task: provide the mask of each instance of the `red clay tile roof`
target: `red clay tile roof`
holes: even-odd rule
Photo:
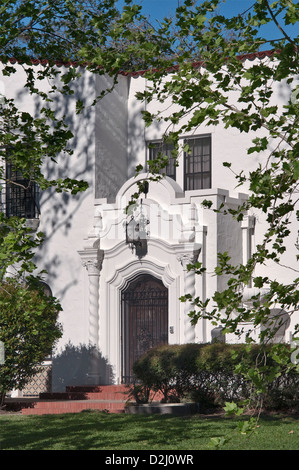
[[[272,50],[263,51],[254,53],[248,53],[237,56],[240,61],[249,60],[253,60],[257,58],[262,59],[266,57],[270,57],[274,55],[278,51]],[[55,61],[55,65],[59,67],[84,67],[88,66],[88,62],[82,63],[75,61],[70,61],[66,62],[60,61]],[[49,63],[48,59],[43,60],[37,59],[30,59],[31,65],[48,65]],[[142,75],[149,70],[139,70],[134,72],[130,71],[126,72],[126,71],[121,72],[121,74],[135,76]],[[17,58],[9,58],[8,61],[11,65],[19,62]],[[198,61],[193,63],[194,67],[201,66],[205,63],[202,61]],[[174,66],[169,68],[169,71],[177,69],[180,66]]]

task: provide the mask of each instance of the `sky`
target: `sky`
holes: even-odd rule
[[[139,0],[140,4],[142,4],[145,11],[153,17],[158,16],[167,16],[170,14],[172,14],[180,2],[179,0]],[[226,0],[226,1],[222,8],[222,11],[227,14],[232,14],[239,13],[245,10],[254,4],[254,0]]]
[[[161,18],[172,15],[180,2],[180,0],[136,0],[136,3],[141,4],[143,8],[144,13],[151,15],[152,18]],[[254,0],[226,0],[222,8],[222,11],[227,14],[233,14],[242,12],[254,4]],[[123,3],[122,0],[120,0],[120,3]]]
[[[136,3],[141,4],[143,8],[142,12],[147,16],[148,14],[152,20],[158,19],[162,19],[165,17],[173,16],[176,9],[181,0],[136,0]],[[247,10],[255,4],[255,0],[224,0],[219,13],[227,17],[234,16]],[[269,27],[267,25],[264,34],[267,34],[268,39],[276,39],[281,37],[281,33],[274,24]],[[294,27],[291,26],[286,28],[287,31],[291,36],[298,35],[298,24]],[[119,4],[122,5],[125,1],[119,0]],[[293,0],[296,4],[299,0]]]

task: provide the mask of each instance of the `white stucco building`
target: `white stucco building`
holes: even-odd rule
[[[211,200],[215,206],[235,207],[247,198],[247,188],[242,188],[242,193],[235,190],[236,182],[231,172],[222,166],[222,161],[229,161],[236,172],[242,169],[248,171],[256,166],[259,156],[247,157],[246,150],[254,136],[220,126],[199,128],[195,134],[181,136],[182,145],[187,139],[192,150],[191,156],[185,157],[182,150],[178,168],[168,168],[168,176],[159,182],[149,181],[147,172],[135,177],[135,166],[141,163],[146,170],[146,161],[151,158],[149,144],[160,144],[165,129],[160,125],[145,128],[140,113],[143,107],[135,98],[135,93],[148,85],[141,74],[120,76],[118,86],[93,108],[92,101],[108,83],[108,79],[82,70],[82,76],[74,84],[74,96],[67,99],[57,95],[55,105],[59,114],[64,115],[74,135],[73,143],[74,155],[70,158],[58,157],[58,164],[48,168],[51,178],[65,176],[86,180],[90,188],[84,193],[73,196],[47,191],[40,195],[39,230],[45,233],[45,243],[35,258],[40,269],[46,269],[45,281],[61,303],[63,309],[60,318],[64,334],[52,358],[52,386],[54,391],[64,390],[67,385],[127,383],[132,375],[132,362],[145,350],[160,343],[210,342],[215,332],[213,324],[201,319],[195,327],[191,326],[188,315],[190,305],[179,300],[183,294],[190,293],[203,299],[211,298],[215,290],[225,288],[225,279],[214,275],[218,252],[229,251],[233,264],[245,261],[263,233],[263,217],[256,213],[249,213],[240,224],[231,218],[204,208],[201,204],[204,200]],[[0,77],[6,96],[15,98],[20,108],[38,112],[39,105],[23,89],[22,67],[10,77]],[[128,243],[126,229],[132,215],[139,225],[140,247]],[[297,226],[288,239],[288,248],[284,266],[294,266],[296,255]],[[126,214],[125,210],[141,179],[148,179],[148,190]],[[207,270],[202,277],[186,270],[187,264],[199,260]],[[287,267],[281,267],[281,272],[275,272],[275,276],[292,281],[293,274]],[[86,107],[81,115],[74,114],[76,98],[84,99]],[[288,342],[296,319],[292,318],[281,335]],[[283,103],[283,89],[276,96]],[[267,274],[278,267],[266,266]]]

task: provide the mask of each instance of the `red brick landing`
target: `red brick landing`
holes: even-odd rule
[[[14,399],[15,405],[19,406],[23,415],[39,415],[52,414],[77,413],[86,410],[98,410],[107,411],[111,413],[120,413],[124,412],[125,406],[129,396],[129,388],[125,385],[105,385],[101,386],[74,386],[66,387],[66,392],[56,393],[41,393],[38,399]]]

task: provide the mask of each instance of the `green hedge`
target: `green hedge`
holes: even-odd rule
[[[133,390],[133,394],[139,403],[149,400],[149,390],[162,393],[162,402],[178,402],[191,399],[198,402],[204,407],[221,406],[227,401],[240,401],[253,396],[254,382],[245,377],[242,372],[236,373],[238,365],[242,364],[243,371],[250,371],[255,369],[261,353],[259,345],[252,345],[249,352],[245,345],[240,344],[234,345],[216,343],[208,344],[164,345],[150,350],[135,362],[133,369],[137,384]],[[282,408],[299,408],[299,375],[293,371],[288,373],[283,373],[269,380],[264,398],[264,406],[271,409]],[[271,371],[270,366],[275,364],[274,359],[268,358],[266,366],[261,366],[259,370],[265,375]]]

